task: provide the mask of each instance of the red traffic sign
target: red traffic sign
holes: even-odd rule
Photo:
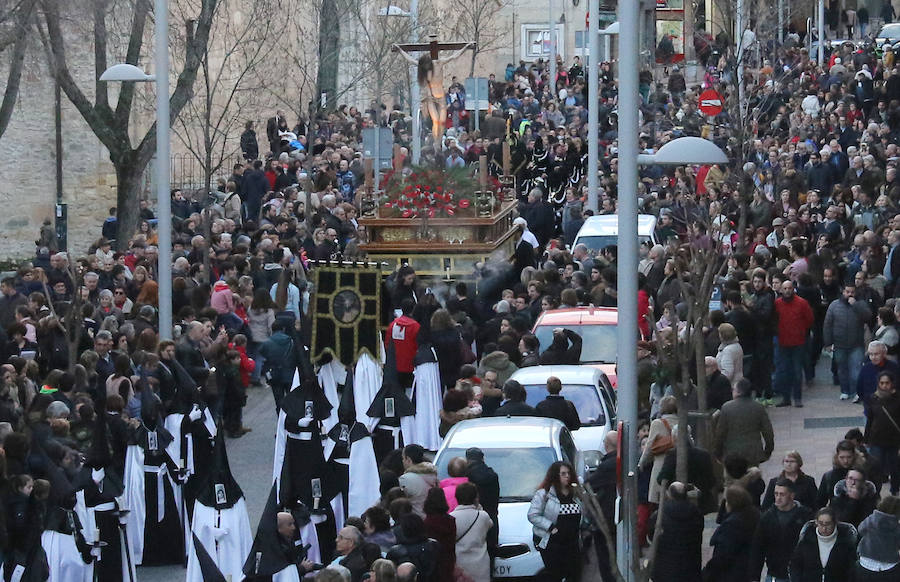
[[[712,89],[708,89],[700,95],[699,102],[699,110],[704,114],[713,118],[723,111],[723,98],[719,93]]]

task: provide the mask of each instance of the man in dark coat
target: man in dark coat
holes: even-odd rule
[[[194,381],[197,386],[203,386],[209,376],[210,370],[201,350],[199,343],[205,333],[205,329],[203,324],[199,322],[192,322],[189,327],[186,334],[180,339],[176,345],[176,359],[188,373]]]
[[[530,230],[536,236],[541,247],[546,246],[547,242],[553,237],[555,230],[555,217],[553,209],[550,205],[545,202],[543,198],[544,194],[540,188],[533,188],[528,195],[528,203],[524,204],[520,214],[526,220]]]
[[[553,330],[553,339],[551,344],[547,349],[540,357],[540,364],[545,365],[560,365],[567,364],[576,365],[580,362],[582,346],[582,339],[580,335],[574,331],[562,328],[557,328]]]
[[[581,426],[581,422],[577,411],[573,403],[561,395],[562,385],[560,379],[554,376],[552,376],[547,379],[546,385],[548,396],[542,401],[537,404],[535,408],[538,414],[550,418],[555,418],[564,423],[569,430],[578,430]]]
[[[791,556],[802,528],[812,518],[812,510],[794,500],[794,482],[783,477],[776,482],[774,494],[775,502],[761,517],[755,533],[751,549],[749,574],[752,581],[760,580],[763,563],[767,566],[768,575],[777,579],[787,579]]]
[[[833,468],[823,474],[818,490],[817,501],[817,508],[825,507],[831,499],[834,493],[835,486],[846,477],[847,473],[857,462],[862,462],[862,455],[858,454],[854,443],[848,440],[842,440],[837,444],[835,454],[833,460]]]
[[[512,380],[508,380],[504,385],[502,390],[505,401],[495,412],[493,416],[541,416],[536,410],[525,402],[526,398],[526,390],[518,381]]]
[[[242,199],[245,206],[245,220],[257,221],[259,217],[262,201],[269,189],[269,182],[262,168],[264,163],[260,160],[254,160],[252,170],[245,171],[242,187]]]
[[[667,497],[662,513],[657,519],[662,528],[652,575],[652,580],[664,580],[668,582],[696,582],[701,579],[702,541],[704,522],[700,511],[687,497],[687,488],[685,484],[677,481],[670,484],[667,493]]]
[[[482,450],[476,447],[472,447],[466,450],[467,469],[466,478],[478,488],[478,500],[485,512],[491,517],[493,524],[487,535],[488,550],[492,555],[497,546],[498,541],[499,523],[498,518],[500,491],[499,478],[495,471],[484,462],[484,454]]]
[[[724,404],[732,399],[732,386],[730,380],[722,374],[718,367],[715,357],[710,356],[706,356],[704,361],[707,380],[707,409],[714,410],[719,410]]]
[[[617,488],[617,455],[618,431],[609,431],[604,438],[604,446],[606,453],[601,459],[597,467],[590,476],[588,480],[600,507],[612,538],[611,542],[615,543],[615,503],[618,495]],[[602,580],[612,580],[608,548],[606,539],[602,532],[595,532],[593,536],[598,564]]]

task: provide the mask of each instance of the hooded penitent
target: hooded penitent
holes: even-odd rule
[[[166,450],[174,438],[164,427],[159,414],[159,400],[145,381],[141,393],[141,423],[133,432],[126,455],[125,495],[130,511],[128,515],[129,539],[133,562],[139,565],[160,565],[181,563],[184,558],[184,536],[176,497],[181,495],[177,466]]]
[[[230,469],[222,430],[218,430],[211,468],[205,475],[204,482],[198,492],[194,506],[191,527],[193,534],[193,546],[189,548],[186,582],[202,582],[206,580],[200,553],[194,549],[199,544],[204,548],[204,552],[224,576],[230,576],[233,581],[241,578],[244,561],[251,548],[253,538],[243,494]]]

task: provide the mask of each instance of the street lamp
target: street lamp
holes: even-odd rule
[[[637,397],[637,358],[635,342],[638,337],[638,306],[637,265],[639,261],[637,222],[638,213],[637,202],[638,164],[672,165],[720,163],[727,162],[727,156],[711,142],[695,137],[678,138],[664,145],[654,154],[639,157],[638,140],[639,133],[638,112],[639,105],[638,76],[639,2],[618,2],[620,33],[618,37],[619,80],[618,135],[618,235],[618,330],[617,337],[618,417],[623,423],[623,498],[620,504],[624,527],[617,528],[618,565],[626,581],[632,582],[636,579],[638,548],[636,534],[637,506],[637,472],[638,450],[636,438],[638,404]]]
[[[171,340],[173,332],[172,311],[172,287],[170,178],[169,171],[170,145],[169,74],[168,36],[169,20],[167,0],[155,0],[155,75],[149,75],[134,65],[128,64],[117,64],[110,67],[100,76],[100,81],[139,82],[156,82],[156,176],[159,251],[158,256],[159,314],[159,334],[161,340]]]

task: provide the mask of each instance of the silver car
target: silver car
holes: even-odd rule
[[[560,379],[562,386],[561,395],[574,404],[581,422],[581,428],[572,432],[577,447],[583,454],[585,464],[589,470],[595,469],[604,453],[603,441],[607,432],[614,428],[616,417],[616,395],[605,373],[600,369],[590,366],[568,365],[553,365],[521,368],[509,378],[518,381],[525,389],[527,394],[526,403],[534,407],[547,396],[546,385],[547,378],[554,376]]]
[[[532,499],[552,462],[563,460],[572,463],[581,479],[584,474],[584,464],[569,430],[559,420],[537,417],[490,417],[462,421],[451,428],[433,462],[441,479],[447,478],[447,466],[451,458],[464,457],[467,448],[478,447],[483,451],[485,463],[498,474],[500,487],[498,553],[494,561],[493,578],[510,578],[533,577],[543,566],[540,554],[535,550],[532,539],[532,527],[526,516]]]

